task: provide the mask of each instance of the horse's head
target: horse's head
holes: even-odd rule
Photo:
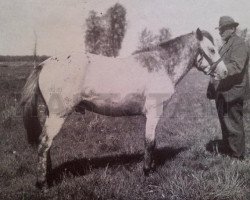
[[[196,66],[197,68],[205,73],[215,77],[218,80],[223,79],[227,77],[228,73],[227,69],[214,44],[213,38],[208,32],[204,31],[202,31],[198,28],[196,31],[196,37],[198,41],[198,50],[195,59]]]

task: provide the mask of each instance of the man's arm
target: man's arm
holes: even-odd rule
[[[232,48],[231,54],[230,61],[226,66],[228,70],[228,75],[231,76],[236,74],[241,73],[245,65],[246,60],[248,55],[246,45],[245,46],[244,42],[241,42],[232,47],[233,49]]]

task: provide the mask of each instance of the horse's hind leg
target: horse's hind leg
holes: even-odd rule
[[[81,113],[81,114],[85,114],[85,106],[84,102],[80,102],[79,104],[75,106],[75,111]]]
[[[159,113],[157,113],[157,109],[155,108],[154,108],[150,110],[146,115],[147,120],[146,121],[145,142],[145,146],[144,161],[144,168],[143,166],[144,174],[147,175],[148,175],[150,171],[154,169],[154,161],[153,159],[156,141],[155,143],[155,131],[157,124],[159,120]]]
[[[50,149],[53,140],[60,130],[65,120],[66,119],[53,114],[46,118],[45,124],[43,128],[42,133],[40,137],[40,143],[38,149],[38,162],[37,183],[37,187],[41,189],[42,189],[47,186],[47,183],[48,173],[51,169],[50,153]]]

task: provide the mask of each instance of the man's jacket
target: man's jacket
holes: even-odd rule
[[[249,59],[249,55],[247,47],[243,39],[235,34],[233,34],[225,44],[220,48],[219,52],[223,59],[228,71],[228,75],[225,79],[218,81],[211,79],[208,87],[207,94],[208,99],[215,99],[222,96],[226,102],[230,102],[237,99],[242,98],[249,98],[250,94],[249,85],[249,73],[248,75],[249,68],[248,63]]]

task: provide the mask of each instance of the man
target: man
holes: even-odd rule
[[[210,81],[207,93],[208,98],[215,99],[217,111],[222,131],[222,141],[215,141],[207,146],[208,150],[215,149],[220,152],[239,159],[244,159],[245,149],[245,133],[243,123],[243,104],[249,94],[249,86],[248,63],[249,56],[246,45],[243,39],[236,35],[236,28],[239,24],[230,17],[228,16],[222,16],[219,21],[219,32],[224,44],[220,49],[219,52],[228,70],[228,75],[225,79],[217,81],[213,79]]]

